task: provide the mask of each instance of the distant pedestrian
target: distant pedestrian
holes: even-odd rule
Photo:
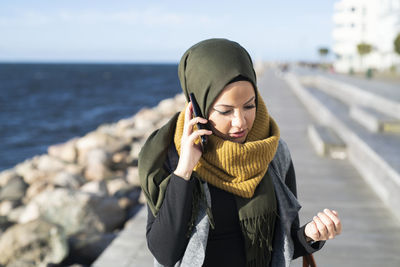
[[[150,136],[142,149],[139,159],[139,174],[148,205],[147,242],[158,266],[289,266],[292,259],[318,251],[328,239],[332,239],[341,232],[341,223],[336,211],[326,209],[315,216],[312,221],[300,228],[298,214],[300,206],[296,198],[296,178],[288,147],[281,138],[278,126],[269,114],[257,88],[256,77],[250,56],[244,48],[237,43],[224,39],[209,39],[195,45],[185,52],[179,64],[178,72],[182,88],[188,102],[184,110],[176,115],[165,125]],[[196,97],[199,109],[204,118],[194,116],[194,104],[188,100],[191,93]],[[208,140],[201,146],[200,136],[206,136]]]

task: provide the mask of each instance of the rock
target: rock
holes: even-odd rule
[[[142,108],[134,117],[135,128],[148,131],[152,131],[152,130],[157,122],[160,118],[160,114],[158,114],[155,110],[146,108]]]
[[[36,169],[36,164],[33,162],[36,161],[32,159],[28,159],[23,162],[16,165],[15,168],[16,173],[21,176],[24,177],[28,174],[34,169]]]
[[[6,200],[0,202],[0,216],[8,216],[9,213],[20,204],[20,201],[16,201]]]
[[[86,160],[88,159],[87,154],[90,151],[97,148],[101,148],[105,149],[108,153],[112,154],[116,152],[121,150],[124,146],[124,142],[120,139],[115,137],[99,131],[95,131],[90,133],[79,139],[76,143],[76,147],[78,151],[78,162],[82,165],[86,165]]]
[[[96,130],[98,132],[100,132],[108,135],[111,136],[115,137],[116,133],[116,123],[106,123],[108,124],[103,124],[99,126]]]
[[[68,245],[66,237],[61,227],[43,220],[36,220],[25,224],[18,224],[8,228],[4,234],[0,238],[0,264],[10,266],[45,266],[48,264],[58,264],[68,255]]]
[[[123,170],[127,168],[131,162],[132,161],[129,155],[129,151],[127,150],[126,150],[119,152],[115,153],[112,157],[112,169],[123,169]]]
[[[86,153],[87,158],[85,161],[87,165],[87,166],[84,172],[86,179],[91,180],[102,180],[112,178],[113,174],[109,168],[111,164],[111,154],[104,150],[105,149],[101,149],[97,148],[99,149],[94,149],[87,152]]]
[[[122,119],[117,122],[116,127],[119,130],[124,130],[134,128],[135,124],[134,124],[135,122],[133,118],[133,117],[130,118]]]
[[[38,195],[42,192],[46,190],[53,190],[55,186],[48,181],[46,180],[40,180],[30,185],[26,192],[26,193],[25,197],[23,201],[24,203],[28,203],[31,199]]]
[[[26,206],[25,207],[21,213],[18,219],[18,223],[25,223],[38,219],[40,216],[40,211],[39,206],[35,203],[31,203]]]
[[[121,178],[116,178],[118,179],[114,179],[107,181],[107,188],[110,195],[112,196],[117,192],[120,190],[124,189],[128,187],[129,187],[129,185],[125,179]]]
[[[159,121],[161,116],[155,111],[151,109],[143,108],[145,109],[141,109],[138,113],[137,112],[134,118],[136,131],[140,131],[143,136],[143,138],[147,138],[155,129],[155,124]]]
[[[97,181],[102,180],[111,179],[114,175],[108,167],[102,164],[90,164],[92,165],[88,165],[84,173],[85,178],[90,181]]]
[[[174,115],[177,111],[176,102],[174,98],[168,98],[159,102],[159,103],[156,108],[158,114],[162,114],[165,117],[170,117]]]
[[[108,191],[107,186],[105,181],[90,181],[92,182],[88,182],[81,187],[80,190],[84,192],[95,194],[101,196],[108,196],[109,192]]]
[[[112,160],[113,164],[120,164],[126,162],[125,158],[130,154],[126,151],[121,151],[123,152],[119,152],[115,153],[112,157]]]
[[[37,266],[35,262],[36,261],[21,259],[15,259],[15,260],[8,264],[7,267],[35,267]],[[1,264],[0,266],[2,266]]]
[[[13,169],[7,169],[9,170],[2,171],[0,174],[0,187],[5,186],[8,182],[9,181],[19,176],[15,170]]]
[[[75,145],[78,139],[79,138],[74,138],[65,143],[50,146],[48,149],[48,154],[53,157],[61,160],[67,162],[73,163],[77,161],[77,158],[78,154]]]
[[[11,223],[6,216],[0,216],[0,239],[2,234],[2,233],[6,231],[6,229],[10,227],[12,225],[12,221]]]
[[[176,105],[176,110],[177,112],[182,110],[185,106],[186,102],[186,98],[184,94],[182,93],[178,93],[180,94],[177,94],[174,98]]]
[[[129,184],[136,186],[140,186],[140,182],[138,170],[138,167],[129,167],[127,170],[126,180],[127,180]]]
[[[119,207],[117,198],[108,197],[104,197],[79,191],[62,188],[58,188],[51,191],[44,191],[33,199],[27,206],[20,219],[20,223],[34,219],[35,216],[25,215],[30,212],[34,213],[36,208],[41,217],[53,223],[61,225],[65,230],[67,235],[73,235],[82,233],[91,234],[109,232],[120,226],[125,218],[125,212]]]
[[[46,173],[40,170],[35,169],[31,169],[29,173],[28,171],[23,177],[25,182],[31,185],[38,182],[38,181],[47,179],[48,178],[53,175],[55,174],[53,172],[50,176],[49,173]]]
[[[130,152],[130,156],[134,159],[138,159],[139,158],[139,154],[143,145],[143,143],[141,142],[135,142],[133,143],[132,143]]]
[[[15,208],[14,208],[9,212],[7,216],[9,221],[15,223],[17,223],[18,222],[21,215],[24,211],[25,210],[25,206],[19,206]]]
[[[123,197],[118,200],[118,203],[121,209],[126,210],[127,210],[134,205],[134,201],[133,201],[127,197]]]
[[[62,171],[65,167],[65,163],[58,159],[49,155],[45,154],[46,155],[42,155],[38,161],[37,165],[37,169],[44,172],[49,173],[54,173],[60,171]]]
[[[111,161],[111,154],[109,153],[104,149],[96,148],[97,149],[93,149],[87,152],[87,156],[86,163],[88,165],[98,164],[102,164],[108,166],[110,165]]]
[[[73,189],[79,189],[81,185],[85,184],[85,179],[81,176],[80,175],[76,175],[63,171],[55,175],[55,176],[52,181],[52,185],[62,187]]]
[[[2,187],[0,191],[0,201],[7,200],[15,201],[20,200],[24,197],[25,193],[26,190],[28,186],[20,176],[15,176],[15,177],[7,182],[7,184]]]
[[[152,131],[145,127],[145,128],[138,129],[140,128],[134,128],[122,130],[119,130],[118,135],[119,136],[124,139],[128,141],[127,142],[135,141],[145,139]]]
[[[70,164],[66,165],[64,170],[69,173],[73,175],[81,175],[79,176],[83,175],[84,171],[84,166],[79,165],[75,164]]]
[[[114,233],[108,233],[104,234],[100,234],[88,236],[84,235],[76,236],[70,238],[71,251],[70,255],[70,259],[73,261],[90,265],[92,263],[93,263],[114,239],[117,235]]]

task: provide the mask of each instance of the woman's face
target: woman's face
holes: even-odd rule
[[[247,81],[239,81],[230,84],[225,87],[211,107],[208,119],[213,133],[225,140],[229,140],[233,142],[244,143],[248,134],[253,126],[256,114],[255,92],[251,83]]]

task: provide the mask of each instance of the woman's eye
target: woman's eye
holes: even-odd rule
[[[224,111],[218,111],[217,109],[217,113],[218,112],[222,115],[227,115],[232,112],[230,111],[232,110]]]
[[[255,105],[249,105],[244,107],[247,109],[252,109],[256,107]]]

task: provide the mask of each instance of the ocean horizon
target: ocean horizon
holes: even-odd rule
[[[91,131],[95,130],[101,124],[110,123],[132,116],[144,107],[153,107],[166,98],[172,97],[181,92],[177,71],[178,63],[132,63],[122,62],[108,63],[90,62],[86,63],[66,62],[9,62],[0,64],[0,167],[0,171],[11,168],[17,164],[33,156],[46,153],[48,146],[65,142],[75,137],[80,137]]]

